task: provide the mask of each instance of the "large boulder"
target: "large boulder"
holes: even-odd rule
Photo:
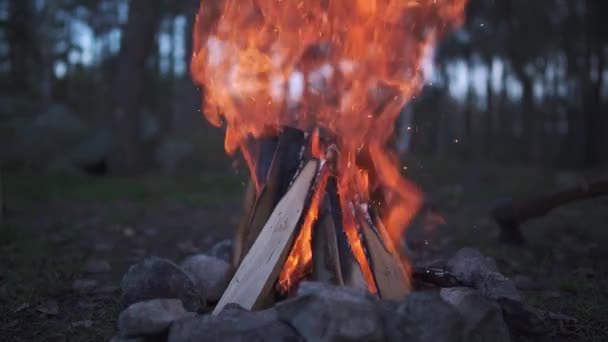
[[[295,330],[285,323],[280,321],[275,310],[271,309],[257,312],[250,312],[235,305],[229,305],[218,315],[208,315],[185,319],[173,323],[170,328],[168,338],[168,342],[189,342],[210,341],[243,342],[256,341],[260,342],[267,341],[304,341]]]
[[[193,278],[198,288],[200,293],[204,293],[208,302],[216,302],[220,299],[230,280],[230,274],[231,268],[227,261],[203,254],[199,254],[186,258],[180,265],[183,270]]]
[[[18,131],[15,151],[18,151],[19,155],[14,157],[19,158],[32,165],[45,166],[61,157],[67,152],[71,151],[86,136],[87,128],[79,116],[63,105],[56,104],[50,106],[44,111],[39,114],[34,116],[31,120],[22,124]]]
[[[411,294],[403,301],[399,303],[384,304],[385,308],[382,313],[386,336],[387,341],[430,342],[451,342],[466,341],[463,339],[464,321],[458,311],[442,300],[437,292],[425,291],[419,291]]]
[[[201,294],[193,279],[179,267],[169,260],[156,257],[149,257],[141,262],[130,267],[121,282],[122,296],[121,300],[123,309],[134,303],[151,299],[168,298],[177,298],[181,300],[185,308],[189,311],[196,311],[205,305],[204,298]]]
[[[298,297],[282,302],[275,306],[280,320],[287,322],[292,327],[307,341],[382,341],[384,337],[380,316],[377,311],[374,300],[366,293],[357,289],[345,287],[339,287],[317,283],[302,282],[298,291]]]

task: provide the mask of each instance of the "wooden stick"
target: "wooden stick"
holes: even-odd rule
[[[243,200],[243,215],[237,227],[233,241],[233,250],[231,264],[234,270],[236,269],[240,263],[245,243],[248,233],[248,225],[254,209],[256,194],[255,183],[250,179],[247,186]]]
[[[246,309],[251,310],[259,309],[264,301],[270,296],[295,238],[302,213],[304,209],[317,173],[318,163],[315,159],[307,163],[285,195],[277,205],[252,246],[249,253],[247,253],[213,312],[214,316],[219,314],[228,303],[236,303]]]
[[[540,196],[519,202],[509,202],[499,205],[492,209],[491,214],[501,229],[501,239],[506,242],[517,244],[523,244],[525,240],[519,228],[520,224],[530,219],[544,216],[550,211],[555,208],[575,201],[608,195],[608,180],[602,180],[575,187],[551,194]]]
[[[298,151],[301,147],[303,142],[303,138],[302,132],[292,129],[286,129],[279,138],[278,144],[271,162],[263,184],[257,197],[247,225],[245,229],[246,233],[240,255],[240,259],[236,264],[238,265],[242,259],[248,252],[272,213],[282,196],[286,193],[288,185],[297,171],[297,168],[300,162]]]

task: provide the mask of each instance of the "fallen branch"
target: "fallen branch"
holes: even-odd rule
[[[525,240],[519,228],[521,224],[530,219],[544,216],[550,211],[555,208],[575,201],[608,195],[608,180],[603,180],[585,184],[558,192],[529,199],[519,202],[508,202],[500,204],[492,209],[491,214],[495,221],[500,226],[501,232],[500,236],[503,241],[516,244],[524,244]]]

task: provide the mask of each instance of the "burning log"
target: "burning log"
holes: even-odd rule
[[[308,135],[305,144],[301,138],[305,135],[294,129],[288,129],[279,136],[274,152],[267,150],[257,154],[255,162],[257,180],[251,182],[246,193],[244,206],[246,218],[242,220],[235,236],[234,265],[238,267],[232,280],[214,312],[219,313],[226,304],[235,302],[247,309],[259,309],[271,304],[277,295],[288,295],[297,288],[297,283],[303,279],[310,279],[337,285],[344,285],[362,288],[387,299],[401,299],[411,291],[411,285],[407,271],[376,210],[371,210],[367,203],[346,203],[340,196],[334,172],[337,156],[328,143],[327,153],[319,154],[319,134]],[[274,156],[268,167],[261,165],[269,152]],[[297,165],[305,165],[304,169],[298,171]],[[352,212],[344,212],[344,207],[351,208]],[[256,170],[268,170],[266,174]],[[350,224],[352,229],[345,228]]]
[[[271,292],[280,272],[296,233],[297,224],[304,209],[304,205],[318,168],[318,163],[314,160],[308,162],[298,176],[289,190],[276,206],[252,247],[250,252],[246,255],[216,307],[213,314],[219,313],[229,303],[237,303],[247,309],[259,309]]]
[[[516,244],[524,244],[525,240],[519,228],[521,224],[528,220],[546,215],[550,211],[555,208],[575,201],[608,195],[608,181],[604,180],[590,183],[568,189],[551,194],[544,195],[518,202],[510,202],[499,205],[492,209],[491,214],[501,230],[500,238],[506,242]]]

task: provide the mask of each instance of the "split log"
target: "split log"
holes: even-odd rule
[[[384,299],[393,300],[402,300],[411,292],[411,286],[409,280],[401,263],[394,251],[389,250],[383,240],[367,219],[361,217],[360,222],[372,269],[380,297]]]
[[[271,295],[280,272],[287,258],[296,236],[298,226],[317,173],[318,165],[317,160],[310,160],[299,174],[285,195],[278,203],[250,249],[250,253],[247,253],[213,312],[213,314],[219,314],[228,303],[236,303],[248,310],[260,309],[266,299]]]
[[[337,285],[344,285],[338,250],[337,238],[335,230],[334,223],[330,214],[326,212],[320,218],[315,227],[312,238],[313,258],[313,267],[312,278],[316,281]]]
[[[608,195],[608,180],[603,180],[590,183],[575,187],[551,194],[541,196],[518,202],[508,202],[497,206],[492,209],[491,214],[501,230],[500,239],[506,242],[516,244],[524,244],[525,240],[519,228],[521,224],[530,219],[544,216],[550,211],[555,208],[575,201]]]
[[[280,199],[283,197],[293,177],[296,173],[301,160],[299,157],[301,149],[304,143],[304,136],[302,132],[295,129],[288,128],[283,131],[278,139],[278,143],[261,150],[261,154],[257,157],[258,162],[256,171],[259,182],[262,182],[261,187],[249,216],[247,224],[243,226],[241,250],[234,253],[240,257],[234,262],[237,265],[241,262],[242,258],[246,255],[263,228]],[[264,160],[269,154],[267,150],[273,147],[276,147],[270,163],[264,162]],[[268,164],[269,166],[258,167],[258,166]]]

